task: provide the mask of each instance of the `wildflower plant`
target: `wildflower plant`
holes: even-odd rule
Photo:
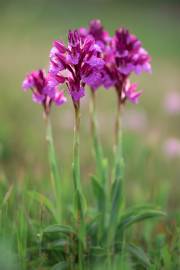
[[[43,109],[43,115],[45,120],[46,126],[46,139],[48,143],[48,147],[49,159],[51,171],[51,181],[54,195],[55,199],[55,206],[50,208],[57,221],[60,221],[61,213],[61,185],[59,173],[56,158],[53,139],[52,132],[50,117],[50,110],[53,103],[59,106],[63,105],[67,100],[65,96],[63,91],[59,91],[57,86],[50,87],[48,84],[49,79],[44,70],[40,69],[41,70],[31,72],[27,75],[22,84],[23,91],[32,90],[32,98],[34,102],[42,105]],[[41,201],[43,197],[36,193],[36,197]],[[58,210],[57,215],[53,208]]]
[[[40,251],[48,255],[48,265],[54,265],[54,269],[91,269],[93,263],[104,263],[107,269],[112,268],[118,256],[122,257],[127,252],[131,253],[143,264],[150,265],[150,261],[142,250],[131,243],[126,242],[125,234],[127,229],[134,224],[143,220],[164,215],[161,211],[155,209],[148,205],[136,206],[125,209],[125,197],[123,189],[124,167],[121,116],[123,109],[127,101],[137,104],[143,91],[137,91],[137,84],[130,82],[130,76],[133,72],[138,75],[144,72],[151,72],[150,56],[144,48],[139,40],[126,29],[122,28],[118,29],[113,37],[106,31],[99,20],[92,20],[87,29],[85,28],[69,31],[67,46],[60,40],[54,41],[50,54],[50,61],[48,75],[42,70],[32,72],[24,79],[23,90],[31,89],[33,93],[33,100],[43,106],[44,113],[47,124],[47,137],[49,144],[49,157],[55,200],[55,204],[40,193],[35,196],[40,202],[43,197],[46,206],[52,214],[56,223],[50,225],[42,230],[40,240]],[[64,218],[63,213],[69,209],[63,209],[61,181],[58,171],[49,117],[51,104],[61,105],[66,102],[64,91],[65,86],[70,97],[71,97],[75,115],[74,128],[73,159],[72,169],[74,190],[71,217],[69,221]],[[93,146],[96,165],[96,171],[91,178],[91,182],[94,193],[94,197],[96,204],[95,208],[87,205],[81,181],[79,145],[80,141],[79,135],[80,129],[80,106],[81,98],[86,98],[89,86],[91,94],[91,104],[90,108],[91,120],[91,133],[93,140]],[[96,115],[96,91],[103,87],[111,92],[113,87],[117,95],[117,104],[114,133],[115,142],[113,147],[114,155],[113,169],[108,168],[108,160],[104,156],[101,142],[98,135]]]

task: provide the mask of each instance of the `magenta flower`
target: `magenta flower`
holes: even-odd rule
[[[141,42],[137,39],[137,37],[131,34],[130,34],[128,30],[123,28],[121,28],[117,30],[113,41],[113,45],[115,50],[115,58],[116,64],[120,73],[126,76],[130,75],[134,71],[137,75],[142,73],[143,71],[146,72],[151,72],[150,57],[146,51],[142,46]]]
[[[98,50],[98,54],[104,61],[104,56],[110,51],[111,51],[110,45],[111,39],[112,39],[107,31],[105,31],[103,26],[102,25],[100,20],[92,20],[91,22],[90,20],[89,26],[86,30],[86,28],[81,28],[80,27],[79,32],[82,38],[86,38],[87,36],[91,36],[95,41],[95,46],[96,46]],[[95,84],[94,87],[91,87],[94,91],[98,89],[97,88],[103,85],[107,88],[108,88],[114,84],[114,80],[113,83],[112,83],[109,78],[105,71],[105,67],[104,62],[99,73],[100,74],[99,78],[98,83]]]
[[[50,75],[49,84],[50,86],[54,86],[65,82],[68,88],[68,91],[72,98],[74,102],[79,101],[85,94],[85,86],[86,84],[94,88],[98,87],[102,76],[101,74],[101,70],[104,64],[104,60],[100,57],[99,53],[101,49],[95,42],[91,36],[82,37],[77,29],[74,31],[69,31],[68,40],[68,46],[65,46],[62,42],[58,40],[54,41],[53,46],[50,53],[50,60],[49,77]]]
[[[142,91],[136,91],[137,89],[137,84],[135,83],[133,84],[132,85],[128,79],[124,85],[124,87],[122,93],[122,98],[123,100],[123,96],[129,100],[131,102],[135,104],[137,104],[142,93]]]
[[[96,44],[102,49],[99,53],[105,63],[102,67],[101,71],[101,75],[96,86],[95,91],[101,84],[107,89],[113,86],[115,87],[119,97],[120,102],[123,103],[127,100],[133,103],[137,103],[142,93],[137,91],[137,84],[130,84],[128,79],[132,72],[139,74],[143,71],[147,72],[151,72],[150,57],[146,51],[142,48],[141,43],[135,36],[131,34],[125,29],[121,29],[117,30],[115,35],[112,39],[108,32],[104,30],[100,20],[92,20],[89,25],[89,29],[80,28],[80,35],[84,38],[89,35],[93,37]]]
[[[79,31],[81,36],[85,38],[88,35],[94,38],[94,39],[96,43],[101,49],[102,50],[106,50],[108,42],[109,43],[111,39],[111,38],[108,32],[104,30],[104,27],[102,25],[100,20],[96,19],[91,21],[90,21],[88,29],[84,28],[80,28]]]
[[[133,103],[137,103],[142,92],[137,92],[137,84],[130,84],[129,80],[129,76],[134,72],[136,74],[140,74],[144,71],[145,72],[151,72],[150,57],[141,44],[141,43],[134,35],[130,34],[128,30],[121,28],[115,32],[116,33],[114,37],[108,46],[108,50],[105,50],[104,54],[105,68],[104,67],[105,73],[103,77],[103,83],[104,87],[108,89],[110,86],[115,86],[117,92],[119,97],[119,102],[124,103],[127,99]]]
[[[32,98],[34,102],[41,104],[42,104],[46,113],[49,113],[50,107],[52,102],[59,106],[65,103],[66,102],[66,98],[64,95],[63,91],[59,91],[57,87],[55,86],[49,86],[48,83],[48,75],[47,77],[45,71],[40,69],[41,70],[31,72],[31,73],[27,75],[22,84],[22,88],[26,91],[31,88],[33,95],[32,93]]]

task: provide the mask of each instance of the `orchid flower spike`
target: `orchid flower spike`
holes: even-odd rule
[[[85,94],[85,86],[86,84],[94,88],[99,86],[102,77],[101,70],[104,64],[104,61],[101,57],[99,53],[101,50],[100,46],[98,46],[92,36],[88,35],[83,38],[78,30],[73,31],[69,31],[68,40],[68,45],[66,46],[59,40],[54,41],[53,46],[50,53],[50,59],[49,78],[50,76],[49,85],[52,87],[66,83],[68,90],[68,92],[72,98],[73,102],[79,101]]]
[[[51,88],[48,84],[48,77],[45,72],[45,71],[41,69],[37,71],[33,71],[26,76],[22,84],[22,87],[24,91],[26,91],[30,89],[32,90],[32,98],[34,102],[38,103],[43,105],[44,111],[47,115],[49,113],[52,102],[59,106],[65,103],[66,102],[66,98],[63,91],[59,91],[57,87],[56,86],[52,87]]]

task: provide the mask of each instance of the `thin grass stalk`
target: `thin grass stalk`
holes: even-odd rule
[[[58,168],[55,151],[53,138],[52,131],[51,122],[49,114],[46,114],[45,116],[46,128],[46,138],[48,145],[48,152],[50,167],[51,179],[51,183],[55,199],[56,209],[57,207],[57,217],[60,223],[62,218],[61,203],[61,181],[59,173]]]
[[[78,102],[74,102],[75,117],[74,134],[73,155],[73,162],[72,166],[73,172],[73,177],[75,193],[75,206],[74,204],[75,210],[77,223],[78,237],[78,264],[79,270],[83,270],[84,268],[84,263],[83,258],[84,256],[83,251],[83,247],[85,244],[85,229],[84,216],[83,201],[83,197],[81,184],[80,177],[80,160],[79,162],[80,152],[79,146],[80,140],[80,103]]]

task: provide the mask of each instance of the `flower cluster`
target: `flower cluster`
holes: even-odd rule
[[[103,26],[102,25],[100,20],[92,20],[89,25],[89,27],[88,29],[84,28],[81,28],[80,27],[79,32],[82,37],[90,36],[94,39],[96,43],[102,50],[103,51],[107,49],[108,45],[111,40],[111,38],[108,32],[104,30]]]
[[[150,61],[150,57],[146,51],[142,46],[141,42],[137,39],[137,37],[129,33],[130,32],[126,29],[120,28],[121,29],[117,30],[113,41],[115,43],[113,44],[115,51],[115,58],[116,62],[119,72],[125,76],[127,76],[134,72],[139,75],[142,71],[149,72],[151,71]]]
[[[146,51],[142,46],[141,42],[134,35],[130,34],[128,30],[121,28],[116,31],[114,38],[113,36],[110,46],[111,50],[105,53],[105,63],[106,61],[105,70],[106,70],[105,85],[106,89],[110,86],[115,86],[119,97],[120,102],[123,103],[127,99],[133,103],[137,103],[142,92],[137,92],[137,84],[131,84],[129,78],[133,72],[138,75],[144,72],[151,72],[150,57]]]
[[[37,103],[42,104],[46,113],[49,113],[50,107],[52,102],[59,106],[65,103],[66,102],[66,98],[64,95],[63,91],[59,91],[57,87],[49,87],[48,82],[48,77],[45,72],[44,70],[37,70],[39,71],[34,71],[27,75],[22,84],[22,88],[26,91],[30,89],[32,90],[32,97],[33,101]],[[48,94],[51,93],[51,95]]]
[[[133,73],[140,74],[143,72],[151,72],[150,57],[146,50],[142,46],[140,41],[126,29],[122,28],[118,29],[113,37],[111,37],[101,24],[100,20],[92,20],[90,23],[88,28],[82,28],[73,31],[69,31],[68,38],[68,42],[67,47],[61,40],[56,40],[53,42],[53,46],[50,52],[50,62],[48,76],[46,76],[43,70],[33,72],[27,76],[23,84],[23,88],[26,89],[32,88],[34,101],[42,104],[47,110],[52,101],[58,105],[63,104],[66,100],[62,91],[58,91],[57,87],[66,84],[70,96],[71,96],[74,103],[78,102],[85,94],[85,86],[87,85],[91,87],[91,89],[95,90],[102,86],[107,89],[114,87],[118,94],[119,102],[123,103],[127,100],[133,103],[137,103],[142,92],[143,91],[137,91],[137,84],[131,84],[129,76]]]
[[[116,88],[118,94],[119,100],[122,104],[127,99],[133,103],[137,103],[142,92],[137,92],[137,84],[131,84],[129,78],[133,71],[137,76],[143,72],[151,72],[150,57],[146,51],[142,46],[141,42],[137,38],[137,37],[129,33],[128,29],[121,28],[116,31],[115,36],[111,38],[108,32],[104,30],[100,20],[92,20],[89,25],[89,29],[80,28],[80,32],[83,37],[89,35],[93,37],[97,45],[99,45],[102,51],[101,56],[104,61],[104,67],[101,72],[102,76],[100,85],[101,84],[107,89],[113,86]]]
[[[65,82],[68,88],[68,91],[72,98],[74,102],[79,101],[79,99],[85,95],[85,88],[84,90],[86,84],[94,88],[98,87],[100,83],[102,75],[101,76],[101,71],[104,65],[104,61],[100,56],[101,48],[96,44],[94,39],[89,35],[85,37],[81,36],[78,30],[73,31],[69,31],[68,40],[68,46],[66,47],[61,41],[57,40],[53,43],[53,47],[50,52],[49,85],[54,86]]]

